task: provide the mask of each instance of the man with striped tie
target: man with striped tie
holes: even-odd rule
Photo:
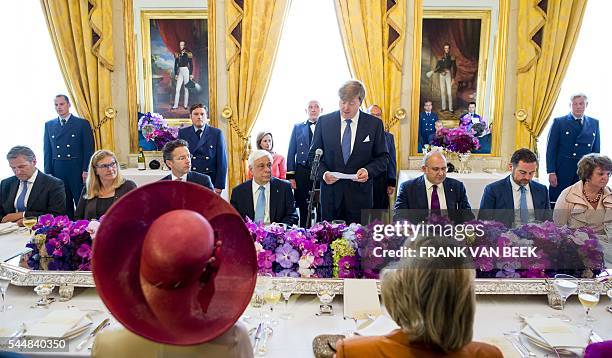
[[[255,150],[251,152],[248,160],[248,164],[253,174],[253,179],[245,182],[235,187],[232,191],[230,202],[243,218],[247,217],[254,221],[266,224],[275,223],[283,223],[291,226],[298,223],[298,217],[295,205],[295,200],[291,188],[291,184],[287,181],[276,178],[271,175],[272,155],[266,150]]]
[[[66,214],[66,200],[63,182],[55,177],[45,174],[36,168],[36,158],[33,151],[29,148],[24,146],[15,146],[8,151],[7,158],[9,164],[15,175],[0,182],[0,213],[1,223],[14,222],[23,227],[23,217],[38,216],[45,214],[62,215]]]

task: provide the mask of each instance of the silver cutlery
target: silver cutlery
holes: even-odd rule
[[[76,350],[78,351],[82,350],[87,343],[98,333],[103,329],[110,324],[110,318],[106,318],[85,338],[77,345]]]
[[[515,338],[514,335],[504,333],[505,338],[506,338],[518,352],[521,357],[521,358],[525,358],[529,357],[529,354],[525,352],[521,346]]]
[[[14,334],[9,337],[12,339],[19,339],[26,333],[27,329],[25,323],[21,323],[21,324],[19,328]]]

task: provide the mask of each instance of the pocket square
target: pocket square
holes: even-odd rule
[[[363,142],[365,143],[370,142],[370,139],[369,134],[364,140]]]

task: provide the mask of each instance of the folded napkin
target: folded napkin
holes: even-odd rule
[[[13,222],[8,222],[6,223],[0,223],[0,234],[5,234],[10,233],[17,230],[19,228],[17,224]]]
[[[496,346],[502,353],[504,358],[522,358],[521,355],[512,344],[511,342],[504,338],[491,336],[489,337],[485,337],[477,339],[478,342],[482,342],[490,344]]]
[[[358,330],[357,333],[362,336],[376,336],[385,335],[396,329],[400,328],[392,319],[385,314],[381,314],[370,324],[364,327],[361,325],[360,327],[363,327]]]
[[[34,337],[67,338],[82,332],[93,323],[88,314],[82,311],[73,309],[68,309],[66,310],[55,310],[51,312],[40,321],[27,329],[26,335]]]
[[[526,325],[521,332],[535,343],[547,347],[551,347],[565,349],[572,349],[577,348],[583,350],[589,343],[590,330],[585,327],[577,327],[569,324],[556,317],[549,317],[538,315],[525,318]]]

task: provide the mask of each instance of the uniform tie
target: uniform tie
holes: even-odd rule
[[[266,199],[265,194],[265,186],[261,186],[258,188],[259,194],[255,210],[255,222],[264,222],[265,212]]]
[[[520,189],[520,219],[522,224],[529,222],[528,211],[526,194],[526,190],[525,186],[520,186],[519,191]]]
[[[197,131],[196,129],[196,135],[200,138],[202,133],[202,129],[198,129]]]
[[[437,185],[433,185],[432,188],[431,203],[430,207],[431,211],[431,214],[441,215],[441,210],[439,198],[438,193],[437,191],[438,187]]]
[[[28,187],[28,182],[26,181],[21,181],[21,190],[20,194],[17,199],[16,204],[16,211],[19,212],[25,212],[26,209],[25,200],[26,195]]]
[[[60,119],[61,125],[62,126],[64,126],[66,124],[67,120],[63,118]]]
[[[346,119],[345,122],[346,122],[346,126],[343,134],[342,141],[341,145],[344,163],[345,164],[347,163],[351,153],[351,138],[352,134],[351,125],[352,120],[350,119]]]

